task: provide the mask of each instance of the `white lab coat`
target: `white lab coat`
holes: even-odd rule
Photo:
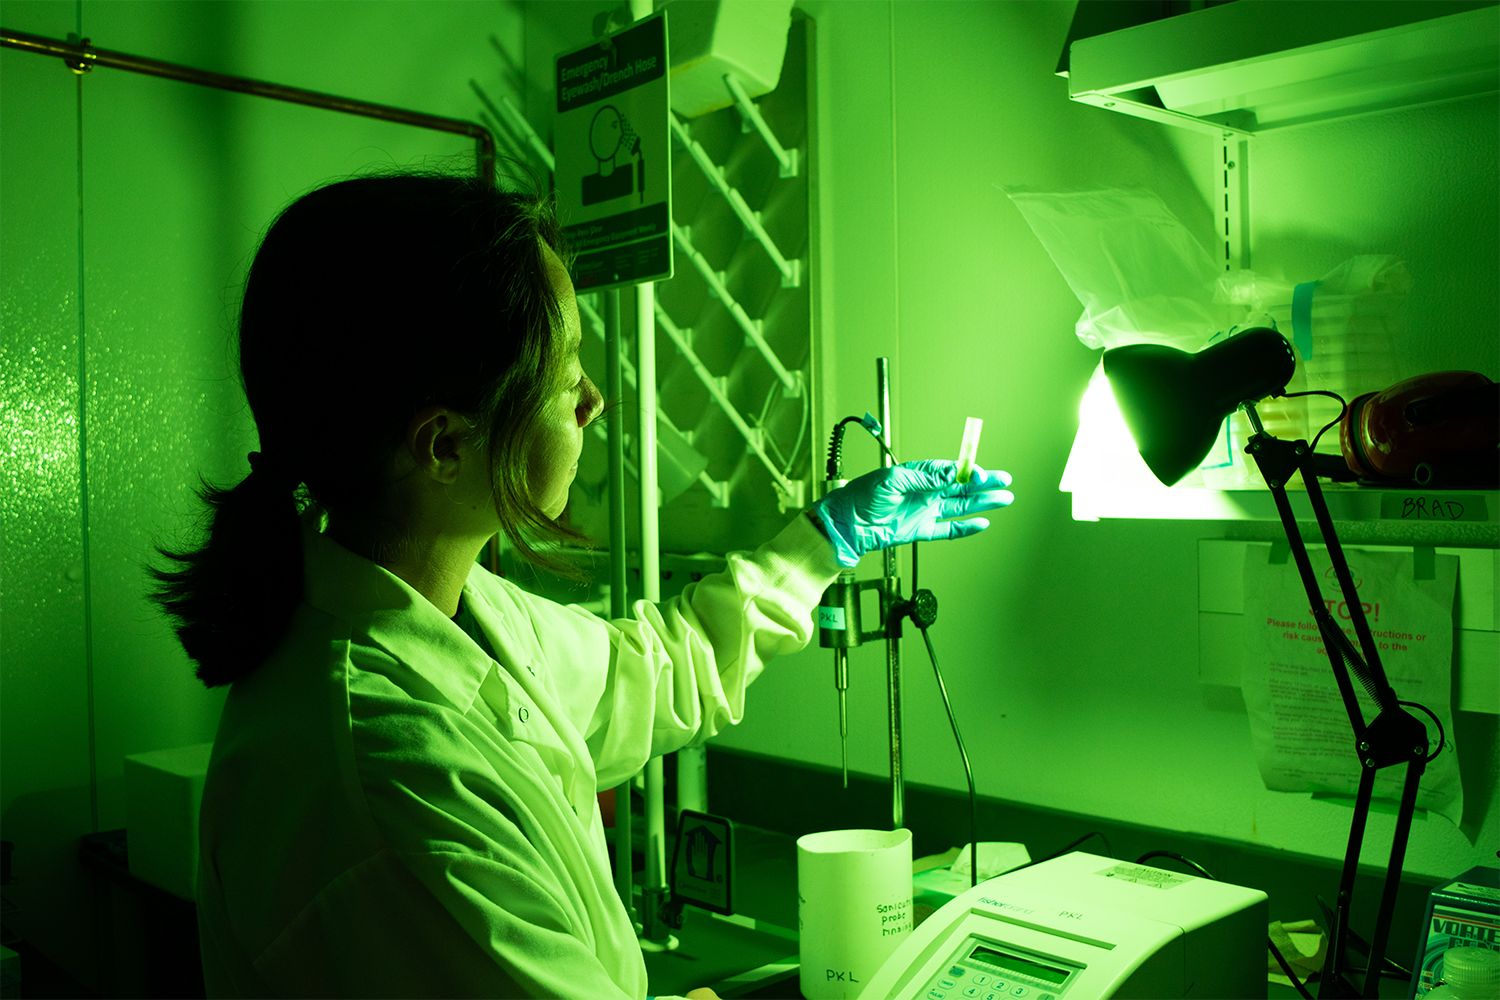
[[[811,608],[839,570],[828,541],[802,516],[770,542],[660,605],[637,604],[637,619],[612,622],[540,599],[475,566],[462,596],[497,656],[493,661],[460,628],[397,577],[313,531],[304,532],[305,594],[283,642],[266,662],[231,688],[218,731],[203,796],[200,823],[199,926],[209,996],[644,997],[648,986],[640,949],[614,889],[596,794],[637,772],[650,757],[705,739],[742,716],[745,688],[771,656],[803,647],[812,632]]]

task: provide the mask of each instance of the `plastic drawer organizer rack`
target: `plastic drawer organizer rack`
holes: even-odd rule
[[[672,115],[674,279],[656,285],[659,470],[661,495],[660,546],[664,553],[722,552],[755,546],[809,500],[813,392],[810,377],[813,314],[809,134],[812,93],[807,55],[808,22],[793,19],[778,88],[752,102],[731,76],[724,78],[729,106],[689,121]],[[518,157],[553,168],[552,152],[509,97],[491,98],[475,83],[486,123]],[[586,447],[577,479],[585,504],[574,494],[574,520],[596,537],[603,537],[606,478],[603,422],[595,425],[599,447]],[[584,334],[601,346],[605,335],[603,293],[578,298]],[[634,364],[622,357],[624,402],[629,403],[635,388]],[[626,436],[626,476],[638,483],[634,435]],[[622,308],[625,339],[632,338],[631,309]]]

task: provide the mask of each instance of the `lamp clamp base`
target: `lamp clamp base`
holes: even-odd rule
[[[1414,760],[1426,762],[1429,752],[1429,743],[1426,725],[1397,705],[1381,711],[1356,739],[1356,753],[1363,767],[1369,769],[1378,769],[1408,763]]]

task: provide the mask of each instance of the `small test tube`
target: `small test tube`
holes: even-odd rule
[[[968,483],[977,455],[977,451],[984,421],[980,418],[968,417],[966,422],[957,462],[957,482]]]

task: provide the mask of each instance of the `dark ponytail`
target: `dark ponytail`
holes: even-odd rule
[[[290,486],[263,471],[254,471],[237,485],[226,490],[203,482],[198,494],[209,510],[208,542],[200,549],[182,553],[158,550],[180,566],[172,570],[152,569],[159,586],[153,595],[166,614],[176,622],[176,632],[188,656],[197,663],[196,676],[209,688],[230,682],[246,674],[272,653],[303,595],[303,558],[298,503]]]
[[[534,538],[581,538],[538,508],[531,495],[524,444],[561,371],[552,331],[562,329],[561,307],[548,275],[543,245],[568,262],[548,200],[486,188],[473,179],[423,174],[356,178],[316,190],[290,205],[269,229],[249,272],[239,324],[239,370],[262,443],[246,479],[228,490],[204,482],[199,492],[210,513],[206,540],[196,551],[157,550],[176,566],[151,570],[158,585],[152,596],[171,619],[200,679],[210,687],[232,682],[253,670],[278,646],[303,595],[302,519],[321,515],[378,516],[389,486],[387,471],[412,416],[426,406],[443,405],[472,417],[487,439],[496,505],[504,532],[523,557],[568,571],[536,550]]]

